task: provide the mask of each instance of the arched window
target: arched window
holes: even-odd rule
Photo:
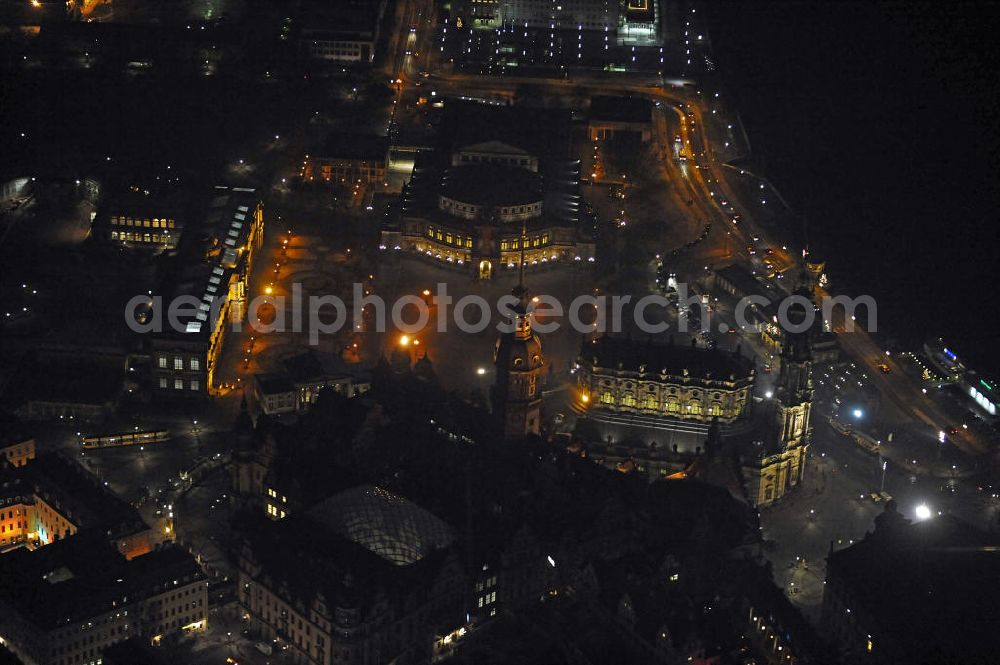
[[[614,405],[615,401],[614,397],[610,391],[604,391],[601,395],[600,401],[604,404]]]
[[[702,406],[700,402],[692,401],[687,404],[687,412],[694,415],[700,415],[702,412]]]
[[[709,415],[714,416],[722,416],[723,414],[722,406],[718,403],[713,402],[710,406],[709,411]]]
[[[637,407],[637,401],[635,395],[632,393],[625,393],[622,398],[622,405],[630,407]]]
[[[655,410],[659,407],[655,395],[651,394],[647,394],[644,398],[643,403],[643,409],[650,409]]]
[[[671,413],[675,413],[679,411],[679,402],[675,399],[671,398],[666,401],[666,411]]]

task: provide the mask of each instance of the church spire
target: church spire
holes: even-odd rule
[[[528,311],[528,301],[527,290],[524,284],[525,247],[527,239],[526,225],[522,223],[520,246],[520,259],[518,283],[512,291],[512,295],[517,298],[518,302],[514,307],[514,336],[521,340],[531,338],[532,333]]]
[[[522,226],[520,240],[520,253],[519,274],[518,287],[523,291],[525,290],[524,285],[524,275],[525,253],[525,246],[527,238],[526,233],[526,222],[522,221]]]

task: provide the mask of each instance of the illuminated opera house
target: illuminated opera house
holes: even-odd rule
[[[452,100],[447,102],[436,148],[419,153],[411,179],[404,189],[399,209],[382,231],[380,250],[413,252],[446,266],[472,271],[479,279],[490,279],[496,269],[513,269],[520,264],[523,248],[525,267],[529,269],[558,264],[588,264],[594,261],[593,223],[579,191],[579,161],[570,157],[569,114],[558,110],[493,106]]]

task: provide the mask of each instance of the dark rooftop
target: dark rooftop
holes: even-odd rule
[[[399,592],[421,588],[428,590],[448,553],[444,550],[436,550],[409,565],[397,565],[360,542],[356,542],[324,522],[324,518],[299,513],[275,523],[270,523],[254,530],[249,536],[255,558],[262,564],[263,574],[286,585],[291,596],[297,602],[311,603],[318,593],[324,596],[329,607],[347,601],[356,603],[364,614],[377,602],[380,591]],[[299,542],[299,547],[287,547],[288,542]],[[341,518],[349,520],[352,516],[349,512]],[[301,539],[303,533],[311,534],[309,538]]]
[[[284,376],[268,374],[256,374],[254,378],[262,393],[268,395],[291,392],[294,391],[294,386],[290,380]]]
[[[525,150],[541,158],[565,159],[570,157],[572,112],[561,109],[548,109],[519,106],[498,106],[463,100],[450,99],[446,101],[438,135],[438,148],[450,157],[451,153],[462,147],[496,140]]]
[[[326,0],[306,0],[299,3],[300,17],[306,33],[320,31],[326,33],[333,33],[351,36],[374,35],[378,30],[378,24],[387,0],[337,0],[333,2]]]
[[[907,649],[924,657],[929,649],[944,648],[958,662],[989,662],[984,660],[962,660],[966,656],[989,653],[1000,654],[1000,634],[995,629],[996,598],[1000,597],[1000,552],[995,539],[948,514],[910,524],[900,518],[888,530],[877,523],[876,531],[852,546],[832,553],[828,558],[828,578],[842,581],[859,604],[870,614],[879,627]]]
[[[737,264],[733,264],[715,270],[716,274],[734,286],[739,291],[746,295],[754,294],[769,297],[767,292],[763,285],[757,280],[755,276],[743,267]]]
[[[312,157],[376,161],[386,161],[388,157],[389,145],[388,137],[370,134],[361,134],[342,132],[335,132],[326,137],[323,143],[310,149],[308,154]]]
[[[665,371],[669,375],[680,376],[686,369],[692,377],[705,379],[726,380],[733,375],[737,380],[751,377],[753,373],[752,363],[744,357],[729,352],[691,347],[685,344],[673,345],[649,341],[639,341],[607,335],[583,346],[580,356],[584,363],[592,363],[598,367],[614,370],[619,369],[636,372],[642,367],[651,375],[659,374]]]
[[[352,372],[339,356],[310,349],[304,353],[285,359],[283,363],[289,379],[294,383],[317,382],[337,378],[352,376]]]
[[[443,178],[441,193],[445,196],[454,200],[484,206],[506,206],[530,204],[540,202],[543,197],[541,180],[538,174],[518,167],[495,164],[478,164],[447,169]]]
[[[581,208],[582,198],[579,191],[579,161],[568,159],[544,159],[540,161],[538,175],[523,169],[523,173],[514,173],[514,168],[481,165],[452,168],[447,162],[452,154],[426,150],[418,155],[411,180],[404,190],[402,204],[402,216],[441,217],[453,222],[467,222],[438,210],[438,196],[448,187],[448,196],[464,202],[487,204],[491,199],[496,201],[496,205],[514,205],[542,200],[542,216],[528,221],[528,226],[557,224],[574,227],[584,214]],[[510,180],[501,186],[497,183],[484,183],[487,168],[510,168]],[[527,197],[515,196],[514,187],[539,187],[541,193]],[[481,187],[488,187],[489,193],[485,195],[475,193]],[[495,171],[507,176],[509,171]],[[447,181],[457,176],[457,182]]]
[[[174,547],[155,551],[128,561],[96,530],[89,530],[32,551],[22,548],[0,557],[0,596],[23,615],[40,627],[47,628],[69,621],[81,620],[121,606],[123,597],[150,595],[154,586],[164,581],[202,575],[192,555]]]
[[[591,119],[597,121],[635,123],[651,123],[653,104],[649,99],[627,96],[593,96],[591,100],[590,115]]]
[[[98,527],[116,536],[129,534],[144,530],[147,526],[135,508],[98,483],[97,478],[74,462],[59,455],[50,453],[39,456],[28,465],[0,472],[0,478],[5,494],[23,495],[34,493],[59,506],[60,510],[69,514],[71,519],[79,528]]]

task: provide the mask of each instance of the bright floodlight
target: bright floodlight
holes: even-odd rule
[[[857,408],[853,410],[853,416],[858,419],[859,419],[863,416],[863,412],[861,409]]]
[[[486,369],[482,367],[478,367],[476,371],[478,375],[485,375],[486,371]]]
[[[773,397],[773,392],[769,390],[765,392],[765,398],[769,399]]]
[[[925,520],[930,518],[932,513],[929,507],[925,504],[921,504],[916,507],[915,512],[917,519],[921,520]]]

